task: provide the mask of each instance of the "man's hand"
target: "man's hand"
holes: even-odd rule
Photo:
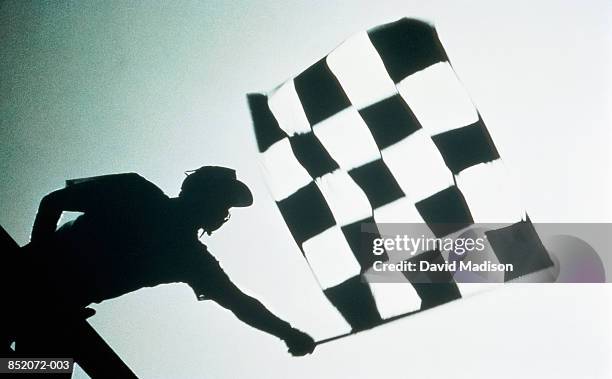
[[[314,341],[308,334],[304,333],[297,329],[292,328],[290,333],[284,340],[286,344],[289,349],[288,352],[294,356],[301,356],[312,353],[316,345]]]

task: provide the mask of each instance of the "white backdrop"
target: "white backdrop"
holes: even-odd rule
[[[252,208],[235,211],[230,223],[205,241],[235,282],[299,328],[313,333],[338,317],[322,295],[284,225],[261,178],[245,93],[266,90],[306,68],[355,32],[405,16],[423,18],[434,22],[455,70],[480,111],[506,164],[521,181],[524,204],[534,222],[612,222],[612,160],[610,131],[612,95],[612,5],[604,0],[581,3],[572,1],[492,1],[210,2],[185,1],[28,3],[0,2],[0,110],[1,224],[21,243],[26,243],[39,198],[69,178],[125,171],[139,172],[171,195],[176,195],[185,170],[208,164],[231,165],[252,188],[256,200]],[[171,285],[142,290],[98,305],[92,323],[141,378],[295,377],[486,378],[610,378],[612,296],[608,285],[514,285],[463,300],[318,348],[311,357],[290,358],[282,342],[244,325],[214,303],[197,303],[187,285]]]

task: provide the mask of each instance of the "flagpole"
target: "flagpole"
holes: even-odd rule
[[[315,342],[316,347],[317,346],[330,342],[350,336],[361,332],[369,330],[373,328],[393,322],[408,316],[412,315],[421,311],[420,309],[416,311],[409,312],[402,314],[398,315],[385,319],[378,323],[370,326],[367,328],[357,330],[353,330],[350,332],[323,339]]]

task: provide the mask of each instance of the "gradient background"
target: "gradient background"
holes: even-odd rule
[[[176,195],[185,170],[212,163],[234,167],[254,191],[255,206],[234,212],[230,223],[205,241],[236,283],[296,326],[315,335],[340,321],[321,293],[285,227],[260,175],[245,93],[269,89],[306,68],[355,32],[408,15],[433,21],[455,69],[483,116],[505,162],[522,184],[522,198],[533,222],[612,222],[612,110],[612,4],[608,1],[482,1],[386,1],[288,2],[214,1],[0,2],[0,164],[0,222],[19,243],[26,243],[39,199],[69,178],[130,171],[137,172],[159,185],[168,195]],[[612,374],[612,289],[607,285],[514,285],[459,301],[347,339],[320,346],[311,357],[290,358],[283,343],[239,322],[231,313],[209,302],[197,303],[189,287],[177,284],[146,289],[97,305],[92,324],[141,378],[411,377],[416,378],[609,378]]]

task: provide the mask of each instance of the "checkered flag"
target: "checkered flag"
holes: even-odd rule
[[[552,263],[521,205],[516,201],[517,193],[507,179],[497,150],[479,113],[458,80],[434,28],[425,22],[412,19],[401,19],[353,36],[306,70],[266,94],[249,94],[248,99],[266,180],[288,229],[304,255],[326,296],[355,331],[371,328],[388,320],[460,298],[463,292],[451,276],[432,278],[432,283],[413,282],[401,287],[402,293],[389,293],[390,287],[362,280],[364,272],[377,260],[390,258],[385,254],[378,257],[362,249],[362,225],[370,225],[368,238],[380,237],[377,225],[395,222],[425,222],[433,236],[444,237],[467,228],[475,223],[501,222],[510,226],[486,232],[498,263],[514,263],[515,271],[506,274],[505,281],[549,267]],[[443,263],[449,257],[436,250],[417,255],[418,260]]]

